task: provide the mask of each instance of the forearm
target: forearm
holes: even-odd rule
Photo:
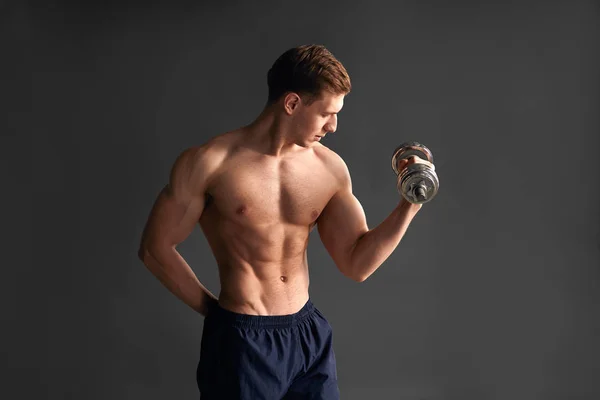
[[[392,253],[396,249],[411,222],[422,206],[409,203],[406,201],[402,200],[389,216],[376,227],[370,230],[358,239],[352,250],[347,274],[358,281],[362,281],[368,278]]]
[[[187,263],[174,247],[154,248],[145,248],[140,251],[140,258],[153,275],[173,294],[183,302],[202,315],[206,316],[210,302],[217,301],[216,297],[206,288],[201,284],[192,270]]]

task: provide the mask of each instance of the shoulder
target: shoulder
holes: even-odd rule
[[[191,164],[208,168],[215,168],[224,161],[234,146],[234,138],[235,132],[226,132],[228,133],[219,134],[200,144],[191,146],[185,149],[178,155],[177,159]]]
[[[227,133],[217,135],[203,143],[188,147],[182,150],[177,156],[173,166],[173,172],[181,172],[187,175],[192,175],[196,176],[200,175],[207,178],[214,174],[223,163],[231,149],[231,139]]]
[[[315,146],[315,153],[320,159],[323,163],[325,167],[333,176],[340,184],[350,184],[350,175],[348,167],[346,163],[342,157],[334,151],[327,147],[323,145]]]

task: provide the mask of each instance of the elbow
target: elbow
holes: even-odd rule
[[[345,268],[339,268],[343,275],[354,281],[358,283],[363,283],[367,278],[368,280],[369,274],[365,274],[352,268],[347,267]]]
[[[371,274],[370,268],[364,268],[367,266],[363,263],[357,262],[357,260],[350,261],[351,257],[340,269],[345,276],[358,283],[361,283],[368,279]]]
[[[138,258],[146,265],[148,264],[148,260],[152,258],[156,258],[157,255],[162,253],[161,247],[151,243],[142,243],[138,250]]]
[[[166,257],[170,257],[172,251],[174,251],[176,246],[171,245],[167,242],[159,241],[143,241],[138,249],[138,257],[146,266],[150,260],[161,260]]]
[[[356,274],[352,276],[351,279],[358,283],[361,283],[367,280],[369,276],[370,275],[360,274]]]

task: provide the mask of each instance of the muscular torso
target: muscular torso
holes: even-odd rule
[[[226,138],[227,156],[211,180],[207,191],[205,208],[199,222],[213,252],[219,268],[221,288],[219,299],[221,306],[236,312],[257,315],[283,315],[297,312],[308,299],[309,276],[306,252],[309,235],[323,209],[333,194],[336,186],[334,175],[327,166],[328,149],[318,144],[312,148],[300,150],[283,157],[268,156],[244,145],[243,134],[233,133]]]

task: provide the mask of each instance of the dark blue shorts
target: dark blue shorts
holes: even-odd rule
[[[337,383],[336,363],[332,343],[332,330],[330,325],[322,314],[309,300],[301,310],[294,314],[282,316],[257,316],[234,313],[216,305],[210,309],[205,319],[201,343],[201,352],[197,370],[197,380],[201,400],[271,400],[316,399],[339,400],[339,391]]]

